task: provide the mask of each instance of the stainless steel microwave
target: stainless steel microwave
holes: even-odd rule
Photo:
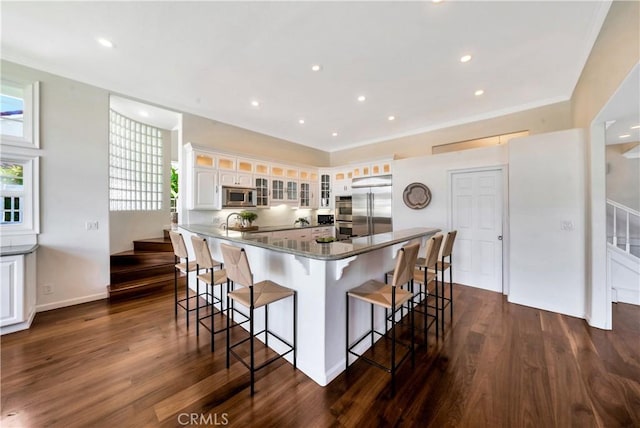
[[[256,207],[256,189],[252,188],[239,188],[222,186],[222,206],[226,208],[239,207],[239,208],[246,207]]]

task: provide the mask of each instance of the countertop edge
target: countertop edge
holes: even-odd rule
[[[374,243],[368,246],[356,249],[337,255],[331,255],[313,254],[293,249],[280,247],[254,240],[246,239],[240,236],[236,236],[219,233],[209,232],[201,230],[198,226],[202,227],[205,225],[190,225],[188,224],[179,226],[187,231],[217,239],[221,239],[271,250],[277,252],[324,261],[329,261],[340,260],[366,253],[382,248],[425,236],[432,235],[441,231],[441,229],[435,228],[419,228],[405,229],[408,231],[416,230],[414,233],[408,233],[407,235],[389,240],[382,243]]]
[[[26,245],[4,246],[0,247],[0,256],[2,257],[6,256],[19,255],[23,255],[31,253],[37,250],[40,244],[29,244],[31,245]]]

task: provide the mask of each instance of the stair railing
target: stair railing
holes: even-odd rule
[[[619,232],[623,232],[620,238],[623,238],[624,246],[625,246],[624,251],[629,254],[631,253],[631,247],[630,224],[633,219],[640,229],[640,212],[637,211],[611,200],[607,200],[607,214],[611,213],[613,219],[608,219],[608,224],[612,220],[612,245],[618,248]],[[618,218],[619,216],[625,219],[623,227],[618,226]],[[620,231],[621,227],[625,228],[621,231]]]

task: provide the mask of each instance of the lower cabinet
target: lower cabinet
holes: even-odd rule
[[[0,326],[2,334],[28,329],[35,313],[35,252],[26,254],[12,255],[0,257]]]

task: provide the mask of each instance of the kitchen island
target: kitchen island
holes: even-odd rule
[[[220,243],[229,243],[245,248],[256,282],[269,279],[298,292],[298,342],[297,367],[321,386],[326,385],[345,369],[345,294],[348,289],[355,287],[369,279],[383,280],[385,272],[394,268],[396,251],[410,241],[426,239],[440,230],[432,228],[414,228],[364,237],[354,238],[349,242],[318,243],[312,240],[286,239],[263,237],[251,238],[251,234],[221,230],[209,225],[181,225],[180,229],[189,248],[190,236],[194,234],[207,237],[213,257],[222,260]],[[291,322],[292,301],[287,300],[274,303],[269,310],[269,327],[284,338],[292,339],[293,329]],[[367,330],[369,323],[369,307],[361,302],[354,302],[351,312],[350,337],[357,337]],[[378,330],[384,329],[384,310],[376,314]],[[269,346],[280,352],[277,341],[270,341]],[[362,341],[363,351],[368,345],[368,341]],[[260,323],[263,317],[259,315],[255,318]],[[256,329],[260,330],[263,326],[257,324]],[[195,285],[195,279],[189,283]]]

